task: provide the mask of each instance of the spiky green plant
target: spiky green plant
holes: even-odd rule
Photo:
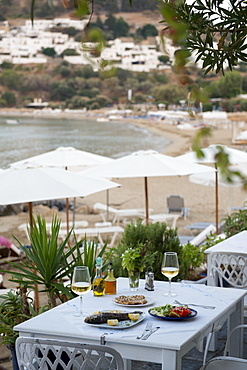
[[[74,266],[74,260],[69,259],[78,246],[68,247],[68,243],[72,230],[69,233],[65,239],[60,244],[59,239],[60,222],[55,215],[52,220],[51,232],[48,236],[45,219],[42,219],[40,215],[37,215],[37,221],[33,219],[33,226],[28,226],[28,231],[31,247],[27,248],[15,237],[21,248],[25,253],[26,258],[17,263],[13,262],[9,262],[14,269],[11,273],[12,277],[10,280],[18,284],[25,284],[30,289],[48,292],[48,303],[49,307],[55,307],[57,296],[61,301],[65,294],[65,296],[72,298],[73,296],[69,289],[63,285],[63,279],[71,274]]]

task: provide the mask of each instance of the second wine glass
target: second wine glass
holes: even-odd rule
[[[162,263],[161,270],[162,274],[168,278],[169,280],[169,289],[168,293],[164,293],[165,296],[174,296],[178,295],[176,293],[172,293],[171,288],[171,279],[179,274],[179,266],[177,254],[176,252],[165,252],[164,255]]]
[[[79,312],[74,314],[74,316],[83,316],[82,305],[83,304],[82,300],[82,296],[87,293],[91,290],[91,279],[88,267],[86,266],[76,266],[74,269],[72,279],[71,290],[76,294],[80,296],[80,308]]]

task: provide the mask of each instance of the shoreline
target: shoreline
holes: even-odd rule
[[[165,147],[163,154],[174,156],[177,156],[189,151],[194,138],[197,132],[196,128],[182,130],[176,125],[162,121],[139,118],[128,118],[130,117],[114,121],[115,122],[133,124],[131,125],[146,129],[158,136],[162,136],[169,140],[169,142]],[[89,120],[96,120],[98,117],[106,115],[109,109],[103,108],[99,110],[91,111],[81,111],[59,112],[32,110],[25,108],[18,109],[12,108],[0,108],[0,116],[12,117],[22,116],[55,119],[63,118],[76,119],[81,119],[85,118]],[[238,112],[236,113],[228,113],[228,122],[222,123],[213,122],[215,126],[212,126],[211,136],[203,141],[202,146],[205,147],[211,144],[220,144],[229,146],[240,149],[245,149],[245,144],[240,145],[232,143],[233,129],[234,123],[240,122],[247,128],[247,116],[246,112]]]
[[[171,124],[149,119],[137,118],[132,118],[123,118],[123,119],[114,121],[114,122],[123,124],[124,123],[132,124],[134,126],[149,130],[149,131],[158,136],[162,136],[169,140],[169,142],[162,153],[167,155],[176,156],[181,154],[186,151],[188,151],[193,140],[196,130],[179,130],[176,126]],[[100,116],[107,114],[107,110],[92,111],[82,112],[59,112],[53,113],[46,111],[39,111],[35,110],[31,111],[25,108],[21,109],[8,109],[0,108],[0,116],[6,117],[34,117],[54,119],[64,118],[75,119],[81,119],[85,118],[89,120],[96,120]]]

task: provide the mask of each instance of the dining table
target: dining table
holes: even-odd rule
[[[209,334],[219,330],[226,321],[228,321],[228,331],[237,325],[242,324],[244,319],[243,302],[245,292],[237,289],[228,288],[228,289],[212,286],[182,282],[172,282],[172,292],[176,293],[177,297],[168,297],[163,295],[170,289],[167,281],[154,281],[154,291],[145,290],[145,279],[140,279],[139,291],[131,291],[129,287],[129,279],[121,277],[117,279],[117,295],[105,295],[101,297],[94,297],[92,291],[83,296],[83,310],[86,315],[99,311],[118,310],[130,313],[136,311],[144,313],[140,315],[143,319],[133,325],[122,328],[116,327],[106,327],[102,324],[94,325],[84,322],[84,318],[73,316],[79,309],[79,296],[20,324],[15,326],[14,330],[19,332],[20,336],[56,339],[94,344],[105,344],[119,351],[124,360],[125,370],[130,370],[132,360],[162,364],[162,370],[181,370],[183,356],[195,346],[202,352],[205,346],[205,339]],[[174,305],[174,298],[189,306],[193,310],[193,316],[186,318],[160,318],[150,315],[149,309],[168,304]],[[122,295],[144,295],[148,303],[139,306],[123,305],[116,304],[115,297]],[[231,354],[235,356],[242,356],[242,331],[237,331],[232,337],[230,342]],[[152,322],[153,326],[160,328],[145,340],[137,338],[144,330],[148,322]],[[213,306],[208,309],[204,306]]]

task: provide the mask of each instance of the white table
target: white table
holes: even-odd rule
[[[216,306],[214,310],[197,307],[198,315],[193,319],[177,321],[171,321],[154,318],[148,314],[149,307],[141,307],[146,314],[145,319],[139,324],[131,328],[122,330],[97,328],[84,323],[82,319],[72,315],[79,309],[79,298],[76,298],[34,318],[15,326],[14,330],[19,331],[20,336],[28,336],[52,338],[99,344],[101,336],[105,333],[106,344],[119,351],[125,360],[125,369],[130,370],[131,360],[153,362],[162,364],[162,370],[181,370],[181,358],[193,347],[202,345],[203,338],[207,336],[212,330],[218,330],[228,318],[230,323],[229,329],[243,322],[243,302],[244,292],[236,289],[227,289],[196,284],[172,283],[172,290],[177,292],[177,298],[186,303],[198,303]],[[93,297],[91,292],[84,297],[84,311],[91,313],[98,310],[117,309],[121,308],[113,303],[113,296]],[[145,280],[141,280],[141,286],[138,292],[154,300],[154,307],[168,303],[173,303],[173,299],[164,297],[163,293],[168,290],[168,283],[155,281],[155,290],[151,293],[144,289]],[[153,321],[154,326],[160,326],[160,329],[146,340],[137,340],[136,336],[143,331],[147,321]],[[231,342],[232,353],[237,356],[242,355],[242,333],[236,333]],[[128,287],[128,279],[120,277],[117,281],[117,294],[132,294]],[[121,309],[132,312],[136,309],[130,307],[125,307]]]
[[[208,279],[208,285],[216,286],[218,284],[217,277],[214,277],[214,275],[211,270],[212,270],[211,265],[210,259],[209,257],[211,252],[229,252],[233,254],[237,255],[242,253],[247,255],[247,231],[243,231],[209,248],[204,251],[207,255],[207,259]]]

